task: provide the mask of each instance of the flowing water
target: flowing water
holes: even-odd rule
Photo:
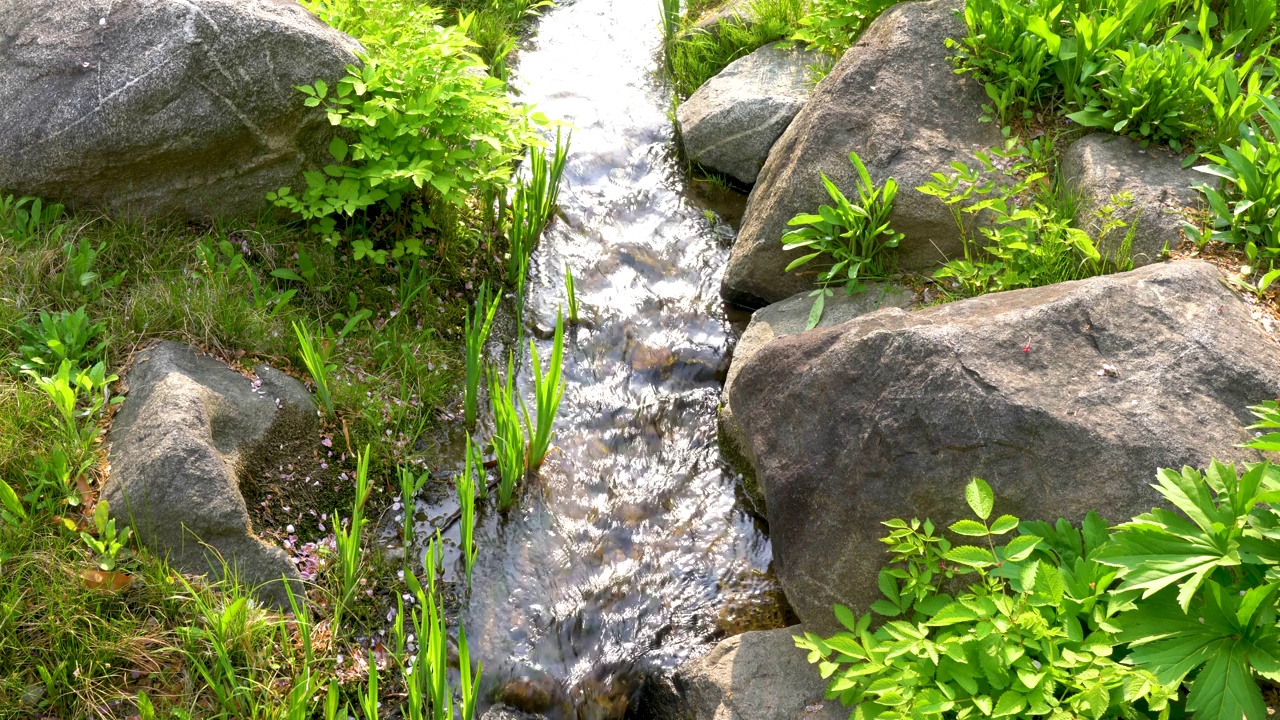
[[[717,405],[732,331],[717,290],[732,230],[690,197],[673,146],[670,97],[657,72],[661,39],[657,0],[575,0],[548,11],[523,49],[513,83],[523,100],[574,128],[558,218],[549,226],[536,253],[526,301],[526,324],[548,328],[565,301],[564,266],[572,268],[587,324],[566,335],[566,390],[558,419],[554,452],[509,518],[487,517],[475,534],[480,553],[463,618],[474,656],[484,660],[487,692],[562,717],[621,717],[632,706],[641,676],[671,669],[735,628],[752,625],[752,612],[776,613],[776,588],[766,575],[771,557],[768,540],[735,499],[736,478],[723,464],[716,437]],[[526,397],[531,397],[527,367],[520,378]],[[539,354],[548,358],[551,341],[539,340]]]

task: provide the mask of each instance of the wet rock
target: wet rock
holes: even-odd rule
[[[525,712],[504,704],[499,703],[492,706],[481,715],[481,720],[539,720],[545,718],[545,715]]]
[[[803,631],[799,625],[788,628],[744,633],[724,640],[702,658],[680,668],[674,678],[687,706],[686,717],[699,720],[845,720],[850,712],[837,701],[824,700],[826,684],[815,666],[808,663],[805,651],[794,646],[793,636]]]
[[[962,250],[955,223],[946,205],[913,189],[955,161],[969,161],[975,148],[1000,144],[1002,137],[994,124],[977,122],[987,99],[981,84],[954,73],[944,39],[965,37],[966,28],[958,16],[961,0],[933,0],[898,4],[879,17],[817,87],[814,94],[773,147],[754,188],[722,282],[722,294],[729,301],[752,308],[776,302],[811,287],[815,271],[785,273],[786,266],[801,252],[784,253],[781,242],[789,220],[800,213],[811,213],[830,201],[819,175],[824,173],[849,196],[856,194],[856,174],[848,155],[857,151],[877,184],[893,176],[900,187],[891,220],[894,229],[906,235],[898,250],[899,264],[908,269],[926,268]]]
[[[997,510],[1028,519],[1080,519],[1091,509],[1112,521],[1126,520],[1160,501],[1150,484],[1157,468],[1259,458],[1237,446],[1249,437],[1247,406],[1280,395],[1280,350],[1251,319],[1249,307],[1223,286],[1218,270],[1205,262],[1159,263],[1124,274],[984,296],[910,312],[889,308],[834,327],[777,339],[761,349],[739,370],[728,397],[767,504],[775,568],[785,593],[807,629],[826,632],[838,628],[830,607],[838,601],[863,612],[878,595],[875,576],[885,560],[882,520],[927,516],[944,525],[962,516],[964,486],[974,475],[990,481],[998,497]]]
[[[813,302],[807,291],[756,311],[734,349],[730,366],[725,381],[719,417],[719,432],[722,450],[743,476],[743,488],[757,515],[766,516],[766,501],[755,480],[755,471],[744,449],[745,437],[734,411],[731,391],[743,366],[761,349],[777,338],[804,332]],[[861,290],[851,295],[840,291],[826,300],[823,315],[818,328],[832,327],[884,307],[905,308],[910,306],[914,298],[913,292],[900,285],[884,283],[865,285]]]
[[[545,673],[532,673],[507,680],[498,691],[497,698],[499,702],[524,713],[541,714],[549,711],[563,701],[563,689],[556,679]]]
[[[279,465],[291,461],[287,451],[296,450],[298,440],[310,444],[318,432],[315,405],[299,381],[265,366],[257,368],[257,384],[211,357],[199,355],[193,348],[169,341],[139,353],[127,375],[128,395],[110,430],[111,473],[102,493],[118,522],[132,524],[142,543],[182,572],[223,575],[219,554],[247,585],[260,587],[259,598],[282,607],[289,606],[282,576],[300,596],[303,591],[300,575],[285,552],[255,536],[240,485],[248,468]]]
[[[334,86],[355,59],[356,41],[322,23],[297,3],[269,0],[0,0],[0,163],[0,189],[54,199],[75,206],[154,215],[255,217],[266,205],[265,194],[287,184],[300,189],[302,170],[331,162],[327,149],[334,132],[321,109],[307,109],[295,87],[322,79]]]
[[[772,146],[803,107],[813,90],[808,69],[817,59],[813,53],[769,44],[735,61],[701,87],[679,106],[677,114],[684,149],[689,159],[705,168],[728,175],[746,187],[754,184]]]
[[[1138,267],[1162,260],[1164,247],[1176,248],[1183,239],[1181,228],[1189,208],[1198,208],[1202,205],[1201,196],[1191,185],[1206,181],[1206,176],[1181,167],[1181,158],[1166,149],[1143,147],[1126,137],[1095,133],[1074,142],[1065,152],[1062,168],[1063,176],[1083,198],[1077,219],[1096,229],[1099,221],[1094,216],[1098,210],[1112,203],[1112,196],[1125,191],[1132,195],[1132,206],[1116,212],[1115,217],[1132,224],[1136,220],[1132,248],[1133,266]],[[1127,229],[1112,233],[1099,248],[1104,253],[1115,253]]]

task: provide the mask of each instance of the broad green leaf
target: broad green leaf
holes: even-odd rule
[[[993,712],[991,713],[992,717],[1001,717],[1015,715],[1021,712],[1026,706],[1026,699],[1024,695],[1010,690],[1003,693],[997,702]]]
[[[1030,556],[1040,542],[1040,538],[1030,535],[1025,535],[1014,538],[1004,547],[1004,560],[1008,562],[1020,562]]]
[[[1197,720],[1263,720],[1267,717],[1266,706],[1259,688],[1251,673],[1243,648],[1243,641],[1237,640],[1223,643],[1210,658],[1193,682],[1187,700],[1187,709],[1195,714]]]
[[[953,523],[949,528],[951,531],[963,536],[976,537],[986,537],[989,533],[987,527],[981,523],[977,521],[969,519],[965,519]]]
[[[972,546],[958,546],[943,554],[945,558],[950,561],[971,567],[978,568],[988,567],[995,564],[995,558],[989,550]]]
[[[965,489],[965,495],[966,501],[972,510],[980,519],[985,520],[990,516],[994,503],[994,496],[990,487],[983,479],[973,478]]]
[[[1019,519],[1014,516],[1006,514],[999,517],[992,523],[990,530],[992,534],[1000,535],[1011,531],[1017,528],[1019,524]]]
[[[857,632],[857,626],[858,622],[857,617],[848,607],[840,604],[835,604],[833,610],[838,621],[844,626],[852,632]]]
[[[970,622],[979,619],[979,615],[971,608],[959,602],[954,602],[945,606],[931,617],[927,623],[931,626],[944,626],[962,622]]]

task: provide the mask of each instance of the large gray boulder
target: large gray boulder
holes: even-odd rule
[[[805,651],[795,646],[793,636],[803,633],[800,625],[787,628],[743,633],[722,641],[705,656],[678,669],[674,682],[683,697],[687,710],[684,716],[694,720],[847,720],[850,711],[835,700],[824,700],[827,682],[821,678],[817,666],[808,663]]]
[[[817,59],[812,52],[780,47],[771,43],[735,61],[693,93],[676,111],[685,152],[690,160],[708,169],[725,174],[746,186],[754,184],[772,146],[804,105],[812,92],[808,69]]]
[[[831,606],[839,601],[863,612],[878,595],[875,576],[887,557],[881,542],[885,519],[919,517],[946,524],[964,515],[963,487],[974,475],[990,482],[998,498],[997,510],[1029,519],[1081,519],[1091,509],[1116,522],[1155,506],[1160,497],[1149,487],[1157,468],[1259,458],[1237,446],[1249,437],[1247,406],[1280,395],[1280,349],[1250,317],[1250,307],[1224,286],[1216,268],[1199,260],[1152,265],[1123,274],[984,296],[914,311],[883,309],[834,327],[782,337],[763,347],[740,369],[728,397],[766,501],[777,577],[798,616],[809,630],[836,630]]]
[[[1164,248],[1176,249],[1183,239],[1182,228],[1189,209],[1198,209],[1202,203],[1200,195],[1192,186],[1205,181],[1205,176],[1181,167],[1181,158],[1167,149],[1143,147],[1126,137],[1095,133],[1074,142],[1065,152],[1062,163],[1063,177],[1083,199],[1077,213],[1077,220],[1096,237],[1101,219],[1094,216],[1103,208],[1112,204],[1112,197],[1127,192],[1133,200],[1128,208],[1115,208],[1114,216],[1130,224],[1136,223],[1131,251],[1134,266],[1138,267],[1162,260]],[[1129,227],[1112,233],[1099,244],[1103,254],[1115,254]]]
[[[745,438],[730,401],[732,389],[743,366],[759,351],[775,339],[805,331],[814,300],[807,293],[802,293],[755,311],[748,326],[734,347],[722,394],[724,401],[719,411],[719,436],[722,450],[741,473],[744,492],[758,515],[766,515],[766,502],[755,481],[754,471],[743,452]],[[838,291],[825,301],[823,313],[817,328],[832,327],[884,307],[907,308],[914,302],[914,293],[901,285],[890,283],[866,284],[853,294]]]
[[[986,97],[980,83],[954,73],[944,40],[963,37],[967,30],[958,16],[961,0],[902,2],[880,16],[817,87],[812,98],[773,147],[754,188],[723,279],[722,293],[729,301],[752,308],[776,302],[812,286],[815,271],[785,273],[786,266],[802,252],[783,252],[781,241],[789,220],[799,213],[815,213],[821,204],[832,204],[819,177],[823,172],[849,196],[856,196],[856,175],[848,156],[857,152],[878,184],[893,176],[901,186],[891,219],[893,229],[906,234],[897,253],[902,268],[920,269],[961,254],[960,236],[947,205],[914,189],[937,171],[946,171],[952,161],[971,161],[975,149],[1000,144],[1002,137],[994,124],[978,122]]]
[[[128,395],[110,429],[110,474],[102,493],[117,521],[133,526],[142,544],[183,572],[223,576],[219,554],[246,585],[259,587],[259,597],[276,605],[289,607],[282,577],[288,579],[299,598],[303,589],[298,571],[284,550],[261,541],[254,533],[240,484],[258,471],[273,470],[310,455],[318,430],[317,412],[306,389],[297,380],[268,367],[258,367],[254,381],[183,344],[165,342],[138,355],[126,378]]]
[[[356,60],[357,42],[321,22],[293,0],[0,0],[0,190],[46,197],[74,206],[131,214],[188,216],[257,216],[266,206],[265,194],[284,185],[300,186],[302,170],[332,162],[326,151],[334,132],[321,109],[306,109],[295,86],[324,80],[332,86]]]

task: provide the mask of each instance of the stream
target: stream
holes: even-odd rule
[[[472,650],[485,663],[482,695],[560,718],[615,718],[656,714],[641,707],[645,683],[700,654],[725,635],[781,623],[780,593],[768,572],[771,556],[769,540],[735,497],[736,475],[724,465],[717,441],[717,406],[735,328],[717,290],[733,232],[723,218],[741,210],[694,198],[674,150],[671,93],[658,74],[661,42],[658,0],[576,0],[547,11],[524,44],[512,82],[522,101],[573,128],[572,142],[560,198],[561,210],[534,253],[525,309],[525,324],[547,338],[558,308],[565,305],[564,266],[571,267],[586,324],[565,333],[565,391],[556,426],[555,450],[509,516],[483,515],[475,534],[480,554],[462,616]],[[519,381],[526,398],[533,396],[527,362]],[[551,340],[537,340],[543,359],[551,355]]]

